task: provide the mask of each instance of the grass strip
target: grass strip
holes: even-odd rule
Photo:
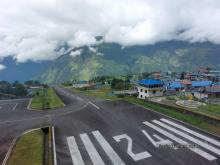
[[[41,130],[40,129],[28,133],[21,136],[12,152],[12,154],[8,161],[7,165],[42,165],[43,161],[43,134]]]
[[[35,92],[35,96],[34,97],[32,100],[30,107],[32,109],[42,110],[45,109],[51,109],[61,107],[65,106],[64,105],[64,104],[60,98],[58,97],[53,89],[54,88],[48,87],[50,88],[46,88],[40,89]]]

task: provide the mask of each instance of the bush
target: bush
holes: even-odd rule
[[[125,96],[125,94],[118,94],[117,97],[120,98],[124,98]]]

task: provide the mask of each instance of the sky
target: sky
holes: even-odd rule
[[[66,44],[71,48],[87,45],[94,45],[98,43],[95,38],[97,36],[103,36],[103,42],[115,42],[125,46],[152,44],[162,41],[178,40],[190,42],[201,42],[208,41],[216,44],[220,44],[220,0],[127,0],[36,0],[0,0],[0,65],[0,70],[5,68],[1,63],[4,58],[11,56],[19,63],[23,63],[29,61],[33,61],[54,60],[66,51],[61,47]],[[81,52],[73,52],[72,57],[77,55]]]

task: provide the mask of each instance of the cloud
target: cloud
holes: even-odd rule
[[[177,40],[192,42],[200,42],[209,41],[220,45],[220,0],[200,0],[199,3],[195,0],[180,0],[176,1],[172,0],[122,0],[118,1],[112,0],[30,0],[0,0],[0,59],[10,56],[19,62],[48,60],[52,60],[60,56],[65,50],[66,43],[71,48],[79,47],[85,45],[91,46],[98,43],[95,36],[103,36],[103,42],[116,42],[125,46],[135,45],[152,44],[162,41]]]
[[[0,71],[6,68],[4,65],[0,64]]]
[[[82,49],[77,49],[79,50],[73,51],[71,52],[70,55],[71,56],[73,57],[80,56],[82,52]]]

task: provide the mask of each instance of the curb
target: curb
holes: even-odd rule
[[[18,139],[19,138],[14,138],[11,144],[10,145],[8,152],[7,152],[2,164],[2,165],[6,165],[6,163],[7,163],[9,158],[11,155],[13,149]]]
[[[55,131],[53,126],[52,129],[52,138],[53,152],[53,158],[54,162],[53,160],[53,165],[57,165],[57,160],[56,151],[55,138]]]

